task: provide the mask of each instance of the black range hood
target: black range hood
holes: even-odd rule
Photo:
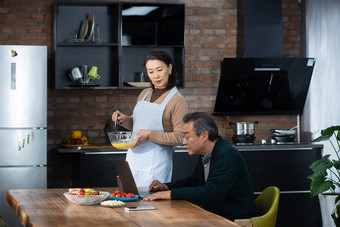
[[[222,63],[220,81],[218,89],[214,111],[213,115],[262,115],[285,114],[302,114],[315,62],[315,58],[224,58]]]

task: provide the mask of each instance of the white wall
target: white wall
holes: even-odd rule
[[[306,45],[307,57],[312,57],[316,58],[316,62],[305,106],[304,113],[301,119],[302,131],[312,132],[313,138],[319,136],[321,130],[333,125],[340,125],[340,37],[340,0],[306,0]]]

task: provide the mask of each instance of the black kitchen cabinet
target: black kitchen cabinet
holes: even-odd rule
[[[310,164],[321,157],[322,145],[298,144],[291,145],[266,145],[244,146],[237,146],[245,161],[252,179],[256,196],[268,186],[277,186],[280,190],[280,197],[277,221],[277,227],[284,227],[288,226],[293,227],[307,226],[312,227],[321,227],[321,213],[318,198],[310,198],[310,180],[306,177],[313,173],[309,168]]]
[[[116,179],[117,173],[113,163],[113,159],[125,159],[126,155],[126,151],[90,151],[86,152],[78,153],[79,157],[79,163],[74,165],[73,171],[77,173],[73,176],[77,176],[72,180],[75,184],[71,186],[73,187],[118,187]],[[199,156],[189,156],[186,150],[181,149],[173,151],[173,171],[172,178],[173,180],[181,178],[186,176],[190,174],[193,170],[198,160]]]
[[[55,51],[55,72],[54,89],[135,89],[127,82],[138,82],[138,74],[142,72],[146,73],[143,66],[143,60],[147,53],[154,49],[160,49],[168,52],[172,58],[180,79],[179,88],[184,88],[184,51],[185,3],[119,2],[97,1],[71,1],[57,0],[55,4],[54,43]],[[78,66],[81,70],[82,65],[87,65],[89,71],[92,66],[98,66],[99,80],[92,80],[86,86],[78,81],[72,81],[69,77],[70,70]],[[92,13],[94,19],[89,18]],[[88,26],[83,26],[84,22]]]
[[[89,185],[92,187],[117,187],[118,185],[116,180],[117,172],[115,168],[113,163],[113,159],[118,159],[125,160],[126,152],[115,152],[115,154],[108,152],[89,152],[81,154],[80,159],[80,187],[89,187]]]

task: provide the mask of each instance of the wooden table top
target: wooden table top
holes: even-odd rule
[[[87,206],[81,206],[71,202],[62,194],[69,190],[65,188],[60,188],[56,189],[18,189],[6,191],[6,199],[11,208],[17,213],[19,219],[24,226],[33,226],[37,227],[46,226],[117,226],[179,226],[183,227],[192,226],[220,226],[229,227],[238,225],[231,221],[222,217],[207,211],[191,203],[181,200],[167,200],[147,201],[139,200],[130,202],[126,202],[125,206],[154,206],[156,210],[130,211],[124,211],[124,207],[120,207],[110,208],[99,205]],[[113,192],[115,188],[96,188],[103,191]]]

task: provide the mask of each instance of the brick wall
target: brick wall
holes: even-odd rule
[[[185,0],[168,2],[186,2],[186,27],[185,72],[186,88],[180,90],[188,102],[190,111],[203,111],[212,112],[214,107],[220,72],[220,61],[225,57],[235,57],[237,42],[237,0]],[[80,129],[88,137],[91,144],[103,144],[108,142],[103,131],[105,126],[111,119],[112,108],[118,108],[127,114],[131,113],[140,90],[58,90],[48,89],[48,183],[49,187],[70,185],[70,179],[64,176],[70,175],[71,156],[57,153],[50,149],[61,143],[63,137],[73,129]],[[48,45],[48,77],[50,84],[54,79],[53,16],[53,0],[0,0],[0,44]],[[256,126],[256,143],[262,139],[270,140],[270,128],[290,127],[296,125],[296,116],[282,115],[274,116],[251,116],[215,117],[221,135],[230,142],[233,134],[232,128],[228,125],[228,121],[246,121],[253,122],[257,120],[261,123]],[[283,0],[284,52],[284,57],[300,57],[300,6],[297,0]]]

